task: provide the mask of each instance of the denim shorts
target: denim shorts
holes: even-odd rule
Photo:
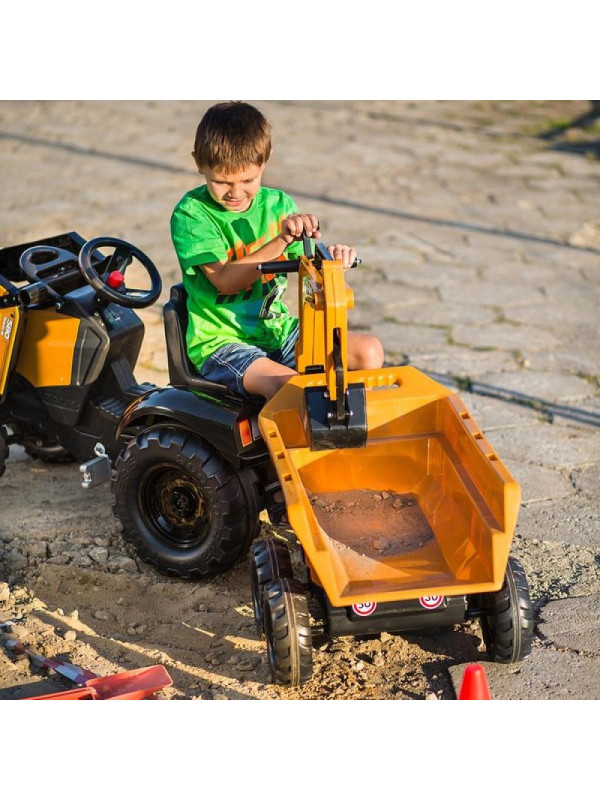
[[[270,352],[255,346],[239,342],[231,343],[223,346],[214,352],[204,363],[200,369],[200,375],[207,380],[225,385],[236,393],[248,398],[256,399],[256,395],[249,394],[243,387],[243,377],[247,369],[256,360],[264,357],[295,370],[295,346],[298,339],[299,329],[297,324],[281,348]]]

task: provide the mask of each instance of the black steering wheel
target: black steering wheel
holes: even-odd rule
[[[152,261],[140,250],[133,245],[120,239],[109,237],[99,237],[87,241],[80,251],[78,259],[79,268],[86,281],[93,287],[99,297],[107,301],[131,308],[143,308],[151,305],[159,298],[162,288],[162,282],[158,270]],[[124,285],[118,290],[107,284],[103,278],[107,278],[113,272],[118,272],[124,275],[126,269],[131,263],[133,258],[140,262],[152,280],[150,290],[128,289]],[[97,259],[101,254],[96,253],[96,264],[92,265],[92,257],[95,250],[100,247],[115,247],[114,252],[100,262]],[[97,271],[97,267],[103,267],[102,275]]]

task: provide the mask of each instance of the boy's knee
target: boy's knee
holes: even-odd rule
[[[383,347],[379,339],[374,336],[366,335],[359,340],[356,352],[356,358],[357,364],[356,369],[378,369],[382,367],[384,360],[384,352]]]

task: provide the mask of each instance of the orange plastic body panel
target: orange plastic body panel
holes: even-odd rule
[[[13,354],[21,322],[21,313],[19,307],[11,307],[0,310],[0,397],[4,393]],[[0,285],[0,294],[6,293]]]
[[[80,323],[78,319],[62,315],[51,309],[46,310],[34,310],[28,314],[27,323],[20,346],[20,354],[15,369],[35,387],[70,385],[74,355]]]
[[[304,550],[313,581],[322,586],[332,606],[346,606],[362,602],[389,602],[414,599],[427,595],[457,595],[495,591],[502,587],[520,502],[520,489],[456,394],[412,367],[347,372],[347,309],[353,307],[353,293],[346,287],[341,262],[324,261],[318,270],[310,259],[301,257],[299,275],[300,335],[296,353],[299,375],[294,377],[265,405],[259,416],[259,425],[281,482],[290,523]],[[356,490],[413,495],[432,532],[434,539],[390,555],[367,556],[349,547],[339,548],[317,519],[308,495]],[[337,327],[340,337],[344,393],[349,383],[365,383],[367,436],[365,447],[311,450],[303,390],[314,385],[326,387],[332,402],[337,398],[332,333]],[[310,365],[324,365],[324,373],[305,372]]]

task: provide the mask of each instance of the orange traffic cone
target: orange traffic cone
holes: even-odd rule
[[[485,672],[482,666],[477,664],[468,664],[465,670],[458,698],[458,700],[491,700],[491,696]]]

